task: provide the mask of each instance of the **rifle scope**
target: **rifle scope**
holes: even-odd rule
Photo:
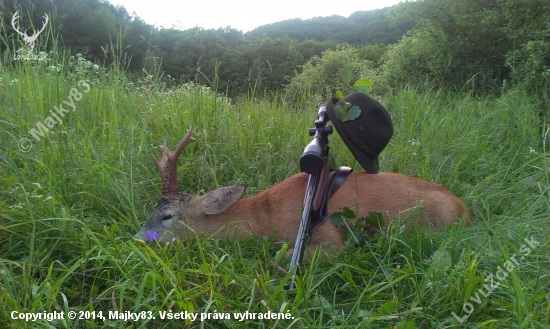
[[[309,128],[309,135],[314,137],[312,141],[306,146],[299,162],[301,171],[310,174],[316,174],[320,172],[324,165],[324,161],[327,151],[328,135],[333,133],[332,125],[327,126],[326,123],[329,120],[326,114],[326,108],[325,103],[319,106],[318,114],[318,118],[315,122],[315,128]]]

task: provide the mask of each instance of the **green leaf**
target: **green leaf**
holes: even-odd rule
[[[357,217],[355,213],[350,209],[348,207],[344,207],[342,213],[346,218],[351,219],[355,219]]]
[[[335,106],[335,111],[336,115],[340,120],[341,121],[345,121],[347,117],[347,109],[341,104],[337,104],[339,105]]]
[[[334,226],[339,227],[344,225],[345,219],[345,218],[342,212],[334,212],[336,213],[332,213],[330,217],[330,221]]]
[[[113,223],[111,226],[110,224],[109,231],[112,235],[113,234],[117,233],[119,231],[119,227],[117,223]]]
[[[380,228],[382,227],[384,223],[384,219],[382,214],[378,212],[371,212],[365,217],[364,222],[376,228]]]
[[[345,101],[344,104],[344,108],[346,111],[353,106],[352,105],[350,102]]]
[[[353,120],[360,116],[361,112],[360,108],[358,106],[354,105],[347,111],[347,120]]]
[[[381,315],[390,314],[397,310],[400,305],[400,302],[396,300],[392,300],[383,304],[378,308],[376,312]]]
[[[349,232],[351,232],[350,229],[346,229],[343,234],[342,238],[344,242],[345,243],[349,245],[349,244],[353,244],[351,236],[349,235],[353,234]]]
[[[81,292],[78,290],[74,290],[70,288],[67,288],[65,291],[65,293],[69,296],[73,298],[77,297],[81,295]]]
[[[358,234],[356,231],[351,228],[349,228],[344,231],[343,238],[344,242],[350,245],[354,245],[361,244],[362,239]]]
[[[188,313],[194,313],[195,310],[194,305],[193,303],[188,300],[183,300],[185,301],[178,301],[177,304],[181,310],[183,310],[187,312]],[[191,323],[191,319],[185,319],[185,324],[190,325]]]
[[[288,243],[284,243],[279,251],[276,252],[274,263],[280,266],[285,258],[288,247]]]
[[[147,288],[152,289],[153,289],[156,283],[155,276],[155,275],[153,271],[148,271],[144,277],[142,284]]]
[[[355,82],[353,86],[354,88],[357,87],[372,87],[373,82],[372,81],[372,80],[365,78],[361,78],[356,81]]]
[[[361,112],[360,108],[348,102],[344,102],[343,104],[339,104],[335,107],[335,111],[338,118],[343,122],[356,119],[361,113]]]
[[[353,88],[359,92],[368,93],[371,91],[372,91],[372,87],[373,83],[372,80],[365,78],[360,78],[354,83]]]
[[[329,313],[334,312],[333,306],[332,305],[324,296],[319,295],[317,296],[318,302],[317,304],[320,304],[324,311]]]
[[[342,91],[338,90],[336,91],[334,96],[338,99],[341,100],[343,99],[343,95]]]
[[[348,68],[342,68],[340,72],[341,78],[344,85],[349,85],[351,81],[351,70]]]
[[[372,87],[355,87],[356,91],[367,94],[372,91]]]
[[[443,268],[448,268],[452,266],[452,257],[449,251],[445,250],[442,250],[438,252],[439,254],[437,260],[437,265],[442,267]]]

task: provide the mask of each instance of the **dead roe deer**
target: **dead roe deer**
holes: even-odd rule
[[[240,200],[245,190],[245,185],[236,185],[217,189],[200,196],[177,192],[177,159],[186,145],[194,140],[189,129],[174,151],[169,151],[165,140],[160,161],[153,158],[162,181],[162,190],[163,196],[158,202],[157,206],[135,237],[144,240],[170,241],[175,237],[182,239],[192,238],[203,233],[231,239],[247,237],[251,234],[262,236],[270,236],[274,234],[277,240],[294,243],[301,216],[301,208],[308,177],[305,173],[296,174],[271,188],[251,197]],[[374,174],[363,172],[352,172],[327,204],[329,214],[347,207],[355,211],[360,218],[372,212],[378,212],[384,215],[385,226],[389,225],[390,220],[399,217],[408,225],[415,221],[432,227],[447,226],[457,223],[462,219],[465,225],[469,225],[469,211],[462,201],[439,184],[401,174],[381,172]],[[314,232],[309,245],[323,244],[333,250],[338,249],[343,243],[342,237],[343,229],[335,227],[328,220]]]

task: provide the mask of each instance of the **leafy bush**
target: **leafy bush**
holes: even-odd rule
[[[438,72],[441,68],[445,69],[446,55],[440,48],[437,52],[438,45],[430,38],[425,34],[418,31],[413,31],[401,40],[398,44],[391,46],[389,50],[385,53],[380,71],[380,82],[384,89],[391,88],[398,88],[409,85],[417,87],[426,87],[426,85],[440,83],[442,82],[440,75],[445,72]]]
[[[550,3],[546,0],[517,0],[503,3],[502,15],[506,23],[502,30],[515,46],[506,55],[506,65],[511,68],[510,77],[514,85],[519,87],[537,98],[538,107],[548,102],[550,91],[550,59],[548,55],[550,51]]]
[[[321,57],[315,56],[304,65],[302,73],[295,76],[285,88],[287,98],[293,100],[301,97],[305,94],[316,95],[323,94],[327,97],[331,96],[334,90],[341,90],[345,94],[352,91],[349,82],[364,77],[369,77],[373,76],[375,72],[372,62],[361,59],[357,50],[353,48],[343,48],[335,51],[331,50],[325,51]]]
[[[548,55],[550,52],[550,42],[542,40],[529,41],[524,44],[518,49],[511,52],[507,57],[507,63],[513,68],[511,78],[517,82],[521,83],[524,89],[534,92],[539,96],[548,97],[550,94],[550,58]]]
[[[502,28],[505,22],[497,4],[472,0],[449,1],[441,0],[426,0],[412,3],[408,2],[397,6],[392,12],[393,20],[413,19],[417,25],[399,43],[392,47],[383,60],[382,71],[384,84],[394,87],[411,86],[418,88],[444,87],[453,90],[461,90],[490,92],[501,85],[503,78],[507,76],[508,71],[504,64],[504,57],[512,45]]]
[[[382,58],[385,53],[389,50],[389,45],[385,44],[381,44],[369,44],[359,47],[358,51],[361,58],[373,61],[375,67],[378,67],[381,63]]]

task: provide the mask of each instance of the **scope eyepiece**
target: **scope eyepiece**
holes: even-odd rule
[[[319,137],[315,137],[305,148],[299,162],[301,171],[310,174],[315,174],[319,173],[322,169],[324,165],[324,150],[321,142]]]

